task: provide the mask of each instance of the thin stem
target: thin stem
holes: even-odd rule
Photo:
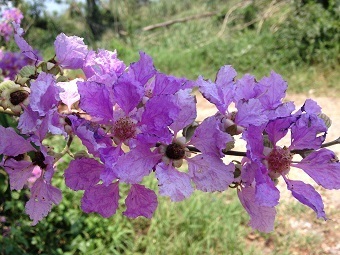
[[[322,148],[328,147],[331,146],[338,144],[340,144],[340,137],[339,137],[333,141],[326,143],[322,144],[321,147]]]
[[[221,151],[226,155],[239,156],[244,157],[246,156],[246,152],[234,151],[223,151],[225,150]],[[188,149],[193,152],[201,152],[200,150],[193,146],[187,146]]]
[[[55,157],[55,162],[59,161],[65,154],[73,155],[72,154],[70,151],[70,147],[73,140],[73,135],[69,135],[67,142],[67,143],[64,148],[59,154],[58,152],[56,159]]]

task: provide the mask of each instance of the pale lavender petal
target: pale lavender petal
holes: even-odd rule
[[[174,122],[170,125],[170,127],[174,132],[175,134],[181,130],[185,127],[193,123],[196,118],[197,114],[196,109],[196,100],[194,96],[190,94],[191,90],[187,89],[188,90],[179,90],[175,95],[175,103],[181,110],[177,116],[177,117]]]
[[[103,165],[96,160],[91,158],[79,158],[70,162],[69,167],[65,171],[64,176],[66,185],[73,190],[85,190],[90,187],[98,183],[100,179],[100,172],[104,169],[104,165]]]
[[[172,136],[169,130],[168,126],[171,125],[178,115],[180,111],[179,107],[175,103],[175,95],[162,95],[156,96],[148,100],[145,106],[145,110],[142,115],[141,124],[141,130],[144,134],[139,135],[143,141],[143,137],[145,135],[148,139],[144,139],[146,141],[154,136],[155,141],[163,142],[167,143],[171,142]]]
[[[260,163],[259,163],[255,173],[256,186],[255,193],[255,198],[257,203],[262,206],[266,206],[271,207],[275,206],[279,203],[280,193],[278,189],[276,187],[274,183],[267,173],[269,171]]]
[[[265,77],[260,80],[255,88],[255,90],[259,96],[258,97],[262,104],[264,109],[275,109],[280,105],[282,104],[282,100],[285,96],[286,92],[288,86],[286,81],[278,74],[273,71],[272,71],[269,77]]]
[[[263,141],[262,133],[264,129],[264,126],[256,126],[250,125],[247,129],[243,131],[242,135],[242,139],[246,141],[247,143],[246,147],[247,149],[247,155],[250,159],[255,160],[262,160],[264,156],[263,157],[263,152],[264,148]]]
[[[301,181],[289,180],[285,178],[285,180],[287,184],[287,188],[291,191],[293,196],[302,203],[308,206],[314,210],[317,214],[317,217],[320,218],[327,219],[326,216],[322,199],[319,193],[315,190],[313,186],[309,184],[305,184],[305,183]]]
[[[73,132],[79,137],[82,142],[86,147],[90,153],[97,157],[100,157],[99,150],[101,148],[111,147],[112,145],[112,140],[108,137],[103,129],[98,125],[89,121],[83,119],[79,119],[75,116],[69,114],[68,118],[72,123]]]
[[[252,98],[256,98],[257,95],[256,94],[254,90],[255,84],[256,86],[256,81],[254,76],[249,74],[245,74],[242,78],[238,79],[235,84],[235,89],[234,102],[237,102],[243,99],[246,100],[248,100]]]
[[[0,125],[0,154],[3,154],[7,156],[16,156],[23,153],[31,151],[35,151],[34,147],[32,146],[28,140],[26,140],[22,137],[16,133],[14,129],[10,127],[6,128]]]
[[[48,111],[53,107],[57,105],[59,100],[59,89],[56,85],[56,81],[53,75],[46,73],[42,72],[35,81],[31,82],[31,87],[30,102],[30,106],[32,110],[38,112],[40,116],[45,116]]]
[[[122,61],[117,58],[117,54],[116,50],[110,51],[103,49],[98,49],[97,53],[91,50],[87,55],[83,66],[83,70],[88,80],[96,81],[100,83],[106,84],[108,86],[113,84],[117,79],[124,71],[126,67],[123,61]]]
[[[239,101],[236,105],[237,110],[238,110],[236,115],[235,122],[238,125],[243,127],[247,127],[250,125],[256,126],[260,126],[268,121],[267,115],[263,114],[263,110],[264,110],[259,100],[257,99],[251,99],[249,100],[243,100]]]
[[[114,85],[113,88],[116,101],[123,111],[127,114],[133,110],[140,102],[144,94],[144,89],[141,83],[136,80],[135,80],[127,75],[122,75]]]
[[[133,184],[135,185],[132,185],[127,197],[125,201],[126,207],[127,208],[125,212],[123,212],[124,215],[130,218],[136,218],[139,216],[143,216],[147,218],[152,218],[153,214],[156,209],[158,204],[157,197],[157,196],[154,191],[147,188],[142,185],[137,184]]]
[[[127,183],[134,184],[141,182],[144,177],[145,176],[149,175],[153,168],[162,157],[160,154],[156,154],[150,151],[151,150],[147,147],[140,145],[120,157],[119,158],[115,167],[115,171],[118,177],[122,181]]]
[[[118,177],[114,167],[115,167],[116,164],[119,157],[124,154],[124,151],[120,148],[122,147],[117,147],[109,146],[111,147],[101,148],[99,149],[100,157],[101,161],[105,163],[105,167],[103,170],[100,175],[100,179],[102,180],[105,185],[109,185],[113,180],[118,179]]]
[[[11,190],[21,190],[23,187],[27,182],[28,178],[30,178],[31,177],[34,166],[32,162],[24,160],[18,161],[12,158],[8,158],[10,159],[6,159],[3,165],[3,167],[7,173],[9,177]]]
[[[307,99],[304,104],[301,108],[301,111],[306,112],[310,114],[320,114],[321,112],[321,108],[317,103],[317,102],[311,99]]]
[[[140,60],[130,65],[131,72],[133,73],[135,80],[139,81],[140,83],[144,86],[149,79],[155,75],[157,71],[156,70],[154,66],[152,58],[150,56],[143,52],[139,52],[140,56]]]
[[[299,150],[306,149],[318,149],[324,141],[325,139],[327,128],[323,120],[315,115],[302,114],[291,128],[291,146],[289,147],[291,150],[295,149]]]
[[[183,89],[183,87],[188,81],[187,79],[183,78],[179,78],[172,76],[166,75],[162,73],[157,73],[155,77],[154,86],[153,91],[152,92],[153,96],[165,94],[174,94],[180,90],[181,89]]]
[[[274,230],[274,224],[276,213],[275,207],[262,206],[256,203],[255,196],[255,189],[252,187],[246,187],[238,191],[238,196],[243,206],[248,213],[250,217],[249,225],[254,229],[264,232],[268,233]]]
[[[291,125],[295,122],[296,118],[294,117],[287,117],[283,118],[278,118],[269,122],[266,127],[265,130],[270,140],[273,145],[276,145],[277,142],[286,135]]]
[[[106,123],[113,119],[113,103],[110,98],[110,93],[106,85],[93,82],[77,82],[78,87],[78,91],[80,95],[80,107],[89,114],[94,117],[97,117],[99,121]]]
[[[82,79],[74,79],[68,82],[58,82],[57,85],[58,86],[61,88],[61,92],[59,94],[61,101],[68,106],[68,108],[71,112],[71,105],[80,100],[80,96],[78,92],[78,88],[77,83],[78,81],[82,81]]]
[[[179,201],[183,200],[191,195],[193,191],[193,187],[192,187],[189,175],[183,172],[180,172],[170,165],[167,165],[163,163],[159,163],[156,168],[156,176],[158,180],[159,186],[159,194],[163,196],[169,196],[172,201]]]
[[[295,106],[293,102],[289,101],[291,102],[286,102],[281,104],[277,107],[273,109],[265,109],[263,113],[264,114],[267,116],[269,120],[273,120],[277,118],[286,117],[290,116],[293,111],[295,110]]]
[[[56,39],[54,43],[57,60],[59,65],[65,68],[72,69],[77,69],[82,68],[85,58],[88,52],[87,44],[85,45],[82,38],[75,36],[66,36],[63,32],[56,37]]]
[[[49,213],[52,207],[53,203],[57,205],[61,202],[62,198],[62,194],[60,190],[47,183],[40,177],[34,184],[31,189],[31,197],[27,203],[25,207],[26,209],[26,213],[29,215],[31,220],[33,220],[32,225],[35,225]]]
[[[317,151],[314,151],[308,155],[308,156],[301,160],[301,162],[296,164],[291,164],[295,167],[301,168],[303,170],[317,183],[323,187],[327,189],[340,189],[340,163],[337,158],[334,152],[330,150],[324,148]]]
[[[90,186],[86,191],[85,189],[84,195],[81,201],[81,208],[84,212],[89,213],[94,212],[98,213],[104,217],[108,218],[114,214],[115,214],[118,207],[119,197],[119,186],[118,182],[111,184],[107,186],[103,184],[98,184],[94,186]]]
[[[188,164],[189,175],[195,184],[197,189],[207,192],[222,191],[226,190],[230,184],[234,181],[234,175],[233,173],[235,169],[234,164],[231,163],[227,165],[223,163],[223,162],[219,157],[213,156],[206,154],[201,154],[187,160]]]
[[[233,139],[230,135],[226,133],[221,131],[219,127],[219,119],[214,116],[212,116],[205,119],[196,129],[193,136],[190,141],[190,144],[194,145],[197,148],[203,153],[211,154],[220,157],[224,156],[222,150],[225,149],[227,143],[233,141]]]
[[[26,134],[32,133],[32,132],[36,131],[38,126],[40,126],[42,120],[41,120],[38,112],[33,111],[29,105],[28,105],[24,111],[20,116],[18,125],[18,129],[20,129],[21,133]]]
[[[17,24],[14,24],[15,31],[14,38],[17,45],[22,53],[27,57],[37,62],[43,59],[41,57],[38,53],[37,55],[37,51],[32,48],[33,47],[29,45],[23,37],[24,32],[22,28]]]
[[[235,86],[234,83],[234,79],[237,74],[235,70],[229,65],[220,68],[217,74],[216,78],[216,82],[214,83],[210,81],[205,81],[201,75],[197,80],[195,84],[199,87],[200,91],[205,98],[212,103],[215,104],[219,111],[223,114],[227,112],[228,107],[233,100]]]

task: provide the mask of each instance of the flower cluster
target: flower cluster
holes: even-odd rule
[[[313,100],[307,100],[301,108],[296,110],[293,102],[284,102],[287,84],[280,75],[274,72],[258,81],[248,74],[236,80],[237,73],[232,66],[224,66],[218,71],[215,82],[200,77],[194,81],[165,74],[155,68],[151,57],[141,51],[139,61],[127,65],[117,57],[117,52],[100,49],[96,51],[90,50],[80,37],[59,34],[54,42],[56,57],[45,62],[23,38],[24,31],[15,23],[15,41],[24,55],[36,64],[27,66],[15,81],[8,81],[0,84],[1,106],[19,117],[17,130],[0,126],[0,154],[4,155],[1,165],[9,175],[11,189],[22,189],[29,181],[32,196],[26,205],[26,210],[35,225],[48,214],[53,204],[61,202],[61,191],[51,183],[55,170],[55,164],[64,154],[68,153],[73,137],[77,136],[88,151],[76,153],[64,173],[66,185],[73,190],[84,190],[80,206],[85,213],[95,212],[107,218],[116,213],[121,195],[120,187],[123,183],[130,187],[126,198],[124,215],[131,218],[142,216],[151,218],[158,205],[156,192],[145,185],[143,179],[150,175],[157,179],[159,195],[168,197],[173,201],[185,200],[196,190],[207,192],[225,191],[229,188],[236,188],[241,202],[250,216],[250,226],[264,232],[272,231],[274,226],[275,210],[280,195],[276,185],[278,178],[282,177],[294,197],[314,210],[318,217],[326,219],[321,197],[312,186],[288,177],[290,166],[301,168],[320,185],[328,189],[340,189],[340,164],[333,152],[322,147],[328,129],[326,118],[321,116],[321,108]],[[197,114],[194,88],[199,90],[205,98],[217,107],[218,112],[200,122],[196,121]],[[42,144],[48,134],[64,136],[68,141],[65,150],[59,153]],[[233,146],[239,136],[247,142],[246,153],[238,153],[244,158],[239,162],[231,161],[226,155],[234,155]],[[65,75],[65,69],[81,69],[84,77],[71,80]],[[291,137],[291,144],[284,147],[277,146],[277,142],[289,133]],[[293,154],[304,156],[300,162],[293,161]]]
[[[3,37],[5,41],[9,41],[11,36],[13,35],[13,28],[11,23],[14,22],[18,24],[20,24],[24,16],[20,10],[16,8],[5,9],[1,14],[0,23],[0,37]]]
[[[16,76],[23,67],[29,65],[33,65],[34,63],[33,61],[20,52],[16,52],[6,51],[0,49],[0,77],[2,76],[4,80],[14,80]],[[38,54],[37,50],[35,54]]]

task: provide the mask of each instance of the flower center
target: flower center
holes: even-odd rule
[[[274,174],[284,174],[290,169],[290,165],[292,160],[292,155],[288,149],[284,148],[276,147],[270,153],[267,158],[269,170]]]
[[[136,124],[128,117],[123,117],[116,121],[113,126],[113,135],[121,141],[124,141],[135,136],[136,132]]]
[[[172,143],[166,147],[165,155],[170,159],[176,160],[183,159],[185,155],[185,148],[179,144],[175,143]]]

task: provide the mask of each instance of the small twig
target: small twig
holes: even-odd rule
[[[209,12],[201,14],[198,14],[191,16],[188,17],[171,20],[169,20],[165,22],[159,23],[152,25],[147,26],[143,28],[142,27],[142,31],[147,31],[163,27],[166,27],[172,25],[176,23],[186,22],[192,20],[204,18],[208,17],[213,16],[219,13],[220,12],[214,11],[216,12]]]
[[[246,152],[234,151],[223,151],[225,150],[221,151],[226,155],[239,156],[244,157],[246,156]],[[200,150],[193,146],[187,146],[188,149],[193,152],[201,152]]]
[[[322,148],[328,147],[331,146],[338,144],[340,144],[340,137],[339,137],[333,141],[326,143],[322,144],[321,147]]]
[[[233,12],[240,7],[242,7],[244,8],[250,4],[251,4],[251,1],[245,1],[247,2],[242,2],[233,6],[233,7],[229,9],[227,13],[226,13],[220,30],[218,34],[216,35],[219,37],[221,37],[225,31],[227,25],[229,20],[229,18],[232,13]]]
[[[72,156],[73,155],[70,151],[70,147],[73,140],[73,135],[69,135],[67,142],[67,143],[64,148],[60,153],[58,153],[55,159],[55,163],[61,159],[65,154],[68,154]]]

